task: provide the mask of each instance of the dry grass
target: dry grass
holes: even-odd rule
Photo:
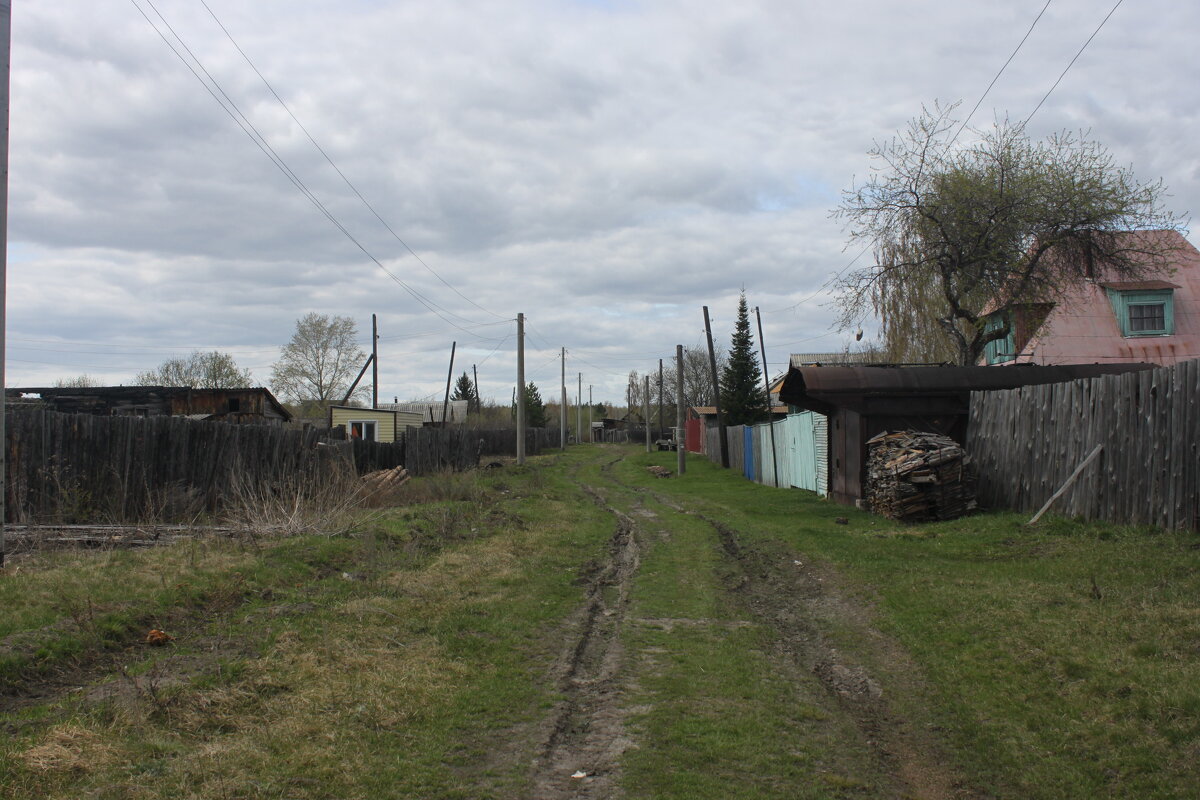
[[[41,743],[19,754],[19,758],[29,770],[39,773],[71,773],[84,774],[105,769],[116,763],[120,756],[119,751],[112,745],[110,736],[100,734],[76,724],[65,724],[50,729],[42,738]]]

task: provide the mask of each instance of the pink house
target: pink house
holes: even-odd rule
[[[1092,363],[1147,362],[1165,366],[1200,357],[1200,251],[1175,231],[1146,231],[1136,235],[1162,237],[1164,245],[1177,249],[1173,256],[1175,272],[1139,281],[1106,280],[1103,275],[1080,284],[1059,303],[1029,303],[1010,311],[1011,329],[1009,337],[988,344],[983,361],[988,365],[1026,363],[1049,365]],[[1002,325],[998,317],[988,324]]]

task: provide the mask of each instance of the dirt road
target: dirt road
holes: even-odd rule
[[[722,785],[742,787],[745,796],[818,797],[954,798],[979,796],[948,765],[934,731],[905,715],[899,700],[922,690],[920,675],[902,649],[873,626],[871,610],[829,568],[721,519],[720,510],[692,508],[672,494],[669,479],[649,489],[621,480],[623,451],[614,449],[592,466],[575,467],[580,494],[612,515],[613,533],[604,561],[588,565],[586,600],[567,629],[554,677],[563,698],[545,724],[546,737],[532,775],[539,799],[730,795],[704,794]],[[730,662],[705,664],[706,655],[735,638],[756,644]],[[750,753],[755,762],[748,766],[738,753]],[[709,669],[729,673],[710,680]],[[779,741],[781,729],[795,741]]]

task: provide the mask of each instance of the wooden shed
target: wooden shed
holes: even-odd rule
[[[1104,364],[1044,366],[1022,365],[1001,369],[970,367],[801,366],[793,364],[781,390],[781,399],[797,410],[804,409],[829,417],[827,463],[830,498],[844,504],[854,504],[866,495],[867,440],[884,431],[911,429],[945,434],[960,444],[965,444],[971,392],[1013,388],[1152,369],[1152,364]]]
[[[329,428],[344,427],[348,438],[357,438],[370,441],[393,442],[403,433],[406,426],[420,427],[422,423],[422,413],[347,406],[331,406],[328,411]]]
[[[266,388],[204,388],[149,386],[109,386],[105,387],[31,387],[6,389],[6,395],[15,404],[28,403],[64,413],[85,413],[101,415],[153,416],[183,416],[239,423],[256,422],[284,423],[293,417]]]

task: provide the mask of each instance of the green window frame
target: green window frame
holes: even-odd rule
[[[987,365],[992,365],[1009,362],[1015,360],[1016,355],[1014,326],[1010,323],[1008,335],[1004,338],[991,341],[985,345],[984,355]],[[986,320],[984,330],[986,334],[1003,327],[1005,316],[1003,311],[989,316]]]
[[[1170,335],[1174,334],[1173,289],[1130,291],[1107,289],[1107,293],[1123,337],[1127,338]]]

